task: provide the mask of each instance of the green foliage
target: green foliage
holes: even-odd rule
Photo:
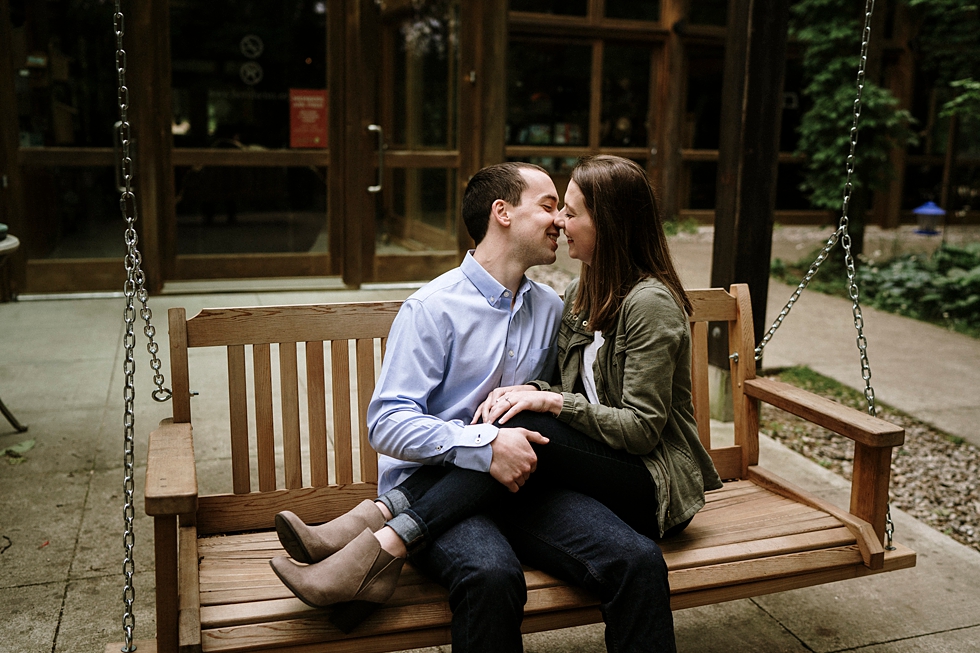
[[[811,202],[817,208],[840,209],[846,174],[845,162],[849,152],[862,28],[854,3],[849,0],[796,0],[791,9],[790,32],[803,47],[802,64],[805,76],[803,93],[812,103],[801,119],[798,153],[807,156],[802,191],[809,193]],[[915,136],[909,127],[913,120],[909,112],[898,108],[898,102],[892,94],[869,80],[864,85],[855,162],[854,188],[881,189],[891,180],[891,166],[887,165],[889,150],[914,142]]]
[[[955,114],[973,117],[980,117],[980,81],[975,81],[971,78],[952,81],[950,85],[955,94],[952,100],[945,103],[940,114],[941,117],[948,117]]]
[[[901,256],[885,264],[859,266],[856,277],[862,303],[882,310],[945,326],[980,339],[980,242],[958,247],[947,245],[937,250],[932,256],[911,255]],[[845,267],[831,257],[822,266],[808,288],[813,290],[848,297]],[[797,284],[808,268],[811,259],[805,259],[796,264],[787,264],[778,260],[773,262],[772,271],[773,276],[788,283]]]
[[[939,249],[932,257],[908,256],[897,258],[886,266],[866,267],[859,270],[857,280],[870,304],[881,309],[928,321],[946,324],[961,331],[980,337],[980,244],[972,244],[961,248],[948,246]]]
[[[692,218],[687,218],[683,220],[665,220],[663,225],[666,236],[673,236],[682,233],[694,234],[698,233],[699,223]]]

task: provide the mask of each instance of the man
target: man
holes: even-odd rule
[[[648,650],[656,642],[673,642],[673,627],[666,601],[666,567],[657,545],[636,533],[599,502],[573,491],[540,487],[521,489],[535,468],[536,456],[529,442],[547,446],[540,435],[524,429],[469,423],[478,406],[494,388],[550,376],[555,361],[554,340],[563,305],[554,292],[525,278],[527,268],[556,261],[558,198],[553,182],[543,169],[528,164],[506,163],[484,168],[470,180],[463,198],[463,219],[476,245],[458,268],[438,277],[407,299],[391,327],[387,356],[368,413],[371,445],[381,454],[379,491],[385,493],[424,465],[451,465],[490,474],[516,494],[506,508],[464,519],[410,557],[413,563],[450,589],[453,651],[521,652],[520,626],[527,596],[521,561],[592,590],[600,598],[607,625],[606,638],[609,650]]]

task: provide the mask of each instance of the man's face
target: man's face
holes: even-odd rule
[[[531,169],[522,169],[521,173],[527,185],[518,207],[508,207],[512,221],[511,227],[515,240],[515,253],[527,267],[555,263],[559,230],[555,223],[558,216],[558,200],[556,188],[549,175],[540,171]]]

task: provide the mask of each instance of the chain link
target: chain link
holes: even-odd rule
[[[122,626],[124,633],[123,653],[132,653],[137,648],[133,640],[136,621],[134,611],[135,591],[134,582],[135,564],[133,552],[135,541],[134,521],[135,513],[134,491],[135,375],[135,325],[137,317],[135,300],[139,301],[142,307],[138,314],[145,324],[143,331],[148,340],[147,350],[150,355],[154,383],[157,387],[152,396],[158,403],[171,398],[171,391],[164,387],[165,379],[160,371],[162,364],[158,357],[159,347],[155,340],[155,329],[152,324],[152,313],[147,303],[148,293],[145,288],[145,275],[141,266],[141,254],[137,248],[138,238],[135,228],[137,217],[136,197],[133,191],[133,160],[131,154],[132,135],[128,115],[130,100],[128,87],[126,83],[127,55],[123,45],[125,19],[121,9],[121,0],[114,0],[113,28],[116,38],[116,52],[115,59],[118,82],[117,98],[120,118],[116,135],[121,147],[120,171],[123,187],[120,197],[120,209],[126,224],[124,235],[126,250],[124,261],[127,277],[124,286],[125,305],[124,314],[125,329],[124,338],[124,482],[124,552],[123,573],[124,577]]]
[[[871,371],[867,353],[867,339],[863,332],[864,322],[859,299],[859,291],[856,281],[856,272],[849,231],[849,210],[853,186],[852,182],[855,164],[855,155],[858,138],[858,126],[862,108],[862,100],[865,82],[868,52],[871,34],[871,24],[875,0],[866,0],[865,16],[857,81],[857,90],[853,108],[853,118],[850,130],[850,147],[846,162],[846,178],[843,195],[841,216],[838,228],[829,238],[795,290],[770,327],[755,350],[755,360],[761,360],[764,349],[793,307],[835,245],[840,242],[843,248],[848,284],[848,293],[852,303],[853,324],[857,333],[856,342],[859,353],[867,411],[872,416],[876,416],[875,394],[871,382]],[[886,515],[886,549],[895,550],[892,544],[894,529],[889,503]]]

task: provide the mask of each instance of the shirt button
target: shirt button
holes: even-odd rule
[[[514,355],[515,355],[513,350],[511,350],[508,352],[510,357],[514,357]]]
[[[492,296],[490,298],[490,302],[492,303],[496,301],[496,298]]]
[[[509,291],[505,291],[503,294],[503,297],[509,297],[510,295]]]

